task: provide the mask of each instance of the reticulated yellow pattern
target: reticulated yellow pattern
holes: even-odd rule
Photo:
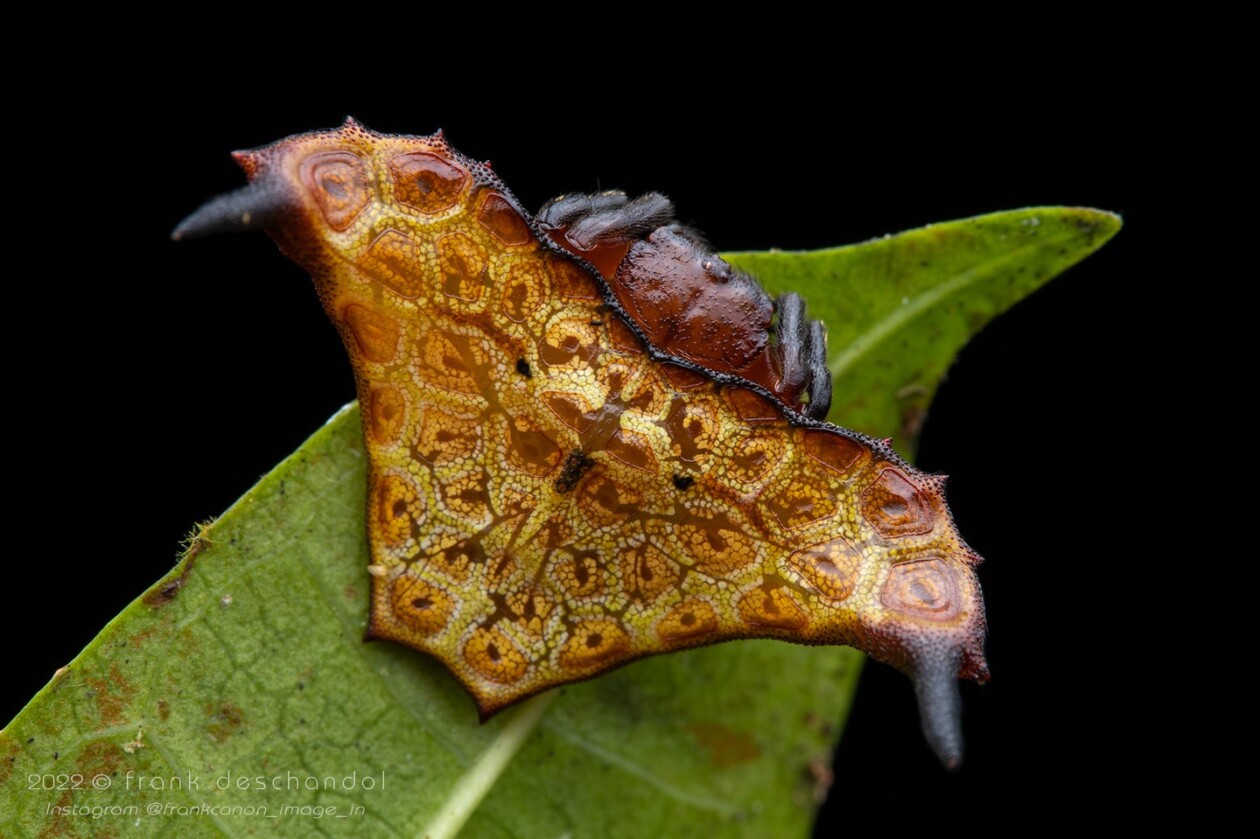
[[[310,271],[354,364],[371,469],[367,522],[373,570],[370,636],[397,641],[440,659],[473,694],[484,715],[548,687],[591,676],[640,656],[737,638],[774,637],[806,643],[850,643],[908,671],[935,649],[957,650],[957,675],[983,679],[983,608],[973,567],[979,560],[957,536],[937,479],[915,471],[882,445],[842,429],[792,418],[767,395],[658,359],[588,267],[540,238],[532,220],[489,169],[454,152],[442,137],[382,136],[349,122],[339,130],[302,135],[240,157],[249,175],[287,193],[292,215],[269,230],[285,251]]]

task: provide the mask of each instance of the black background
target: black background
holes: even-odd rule
[[[663,191],[720,249],[811,248],[851,242],[947,219],[1036,204],[1088,205],[1121,212],[1126,226],[1113,242],[991,325],[964,350],[933,405],[918,457],[923,469],[951,474],[950,501],[964,535],[988,560],[980,572],[989,608],[991,685],[963,687],[969,759],[960,774],[945,775],[921,742],[911,686],[888,667],[868,666],[837,756],[836,783],[816,835],[830,836],[844,824],[937,832],[1042,832],[1084,822],[1131,826],[1163,808],[1160,792],[1172,761],[1166,750],[1147,747],[1131,710],[1144,700],[1122,661],[1127,636],[1107,633],[1138,613],[1143,543],[1130,527],[1158,433],[1141,415],[1164,383],[1157,311],[1144,284],[1167,258],[1145,162],[1167,137],[1151,129],[1153,103],[1176,95],[1166,86],[1155,96],[1153,68],[1116,52],[1117,39],[1063,37],[1046,49],[1025,38],[1031,23],[997,18],[984,23],[1001,37],[955,37],[945,19],[930,50],[898,46],[887,21],[833,32],[774,34],[775,49],[654,25],[587,43],[557,36],[436,43],[438,30],[383,27],[382,44],[331,31],[315,37],[257,32],[203,48],[190,29],[59,57],[73,82],[37,83],[8,161],[14,197],[28,208],[29,229],[11,239],[29,262],[8,272],[10,335],[10,474],[20,489],[10,527],[24,536],[7,555],[18,578],[6,595],[2,720],[8,720],[49,677],[175,561],[178,542],[195,522],[216,515],[354,395],[349,367],[305,277],[261,235],[174,245],[168,231],[203,199],[243,182],[226,152],[337,123],[349,112],[377,131],[427,133],[441,126],[461,152],[488,159],[527,207],[560,192],[611,188]]]

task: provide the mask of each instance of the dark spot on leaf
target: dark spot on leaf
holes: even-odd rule
[[[162,586],[160,590],[154,595],[146,597],[146,602],[151,606],[159,606],[171,601],[176,597],[181,586],[181,582],[178,579]]]
[[[229,702],[223,702],[216,708],[210,707],[207,731],[212,740],[216,742],[223,742],[240,729],[244,722],[243,711]]]
[[[100,775],[115,775],[123,759],[123,751],[115,744],[106,740],[98,740],[86,745],[74,758],[74,771],[87,779]]]
[[[719,723],[701,722],[687,726],[687,730],[708,753],[710,764],[716,768],[727,768],[751,761],[760,756],[760,750],[749,734]]]
[[[166,605],[175,599],[187,581],[194,567],[197,555],[202,548],[200,540],[191,545],[185,554],[183,559],[172,573],[179,572],[177,577],[173,578],[169,577],[155,585],[142,599],[149,606],[153,608],[159,608]]]
[[[532,378],[532,371],[527,361],[523,357],[517,359],[516,366],[517,373],[519,373],[527,379]]]
[[[102,725],[107,726],[115,726],[123,724],[136,690],[123,674],[116,662],[110,665],[108,673],[96,678],[85,678],[83,684],[87,689],[85,696],[93,700]]]
[[[829,741],[834,733],[834,727],[831,721],[826,717],[814,711],[808,711],[804,717],[804,722],[806,726],[815,732],[822,738]]]
[[[680,491],[685,491],[693,485],[695,480],[692,476],[673,475],[673,485]]]

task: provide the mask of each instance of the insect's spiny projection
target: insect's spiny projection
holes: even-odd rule
[[[739,638],[773,637],[807,644],[853,644],[914,678],[928,740],[947,766],[961,760],[957,678],[985,681],[983,605],[974,569],[979,560],[954,529],[939,479],[916,471],[881,442],[810,419],[827,391],[816,381],[823,330],[806,324],[800,302],[780,298],[777,325],[771,323],[772,302],[750,281],[735,274],[734,292],[707,296],[703,283],[730,270],[673,220],[659,195],[633,202],[620,195],[560,199],[532,218],[488,168],[454,151],[442,136],[383,136],[349,121],[340,129],[301,135],[237,156],[251,185],[207,204],[178,227],[175,238],[260,225],[310,274],[354,364],[370,467],[367,527],[371,550],[372,600],[368,637],[400,642],[441,660],[474,697],[483,717],[543,689],[597,675],[638,657]],[[704,312],[726,321],[747,309],[733,342],[713,334]],[[697,335],[716,345],[745,347],[742,357],[709,358]],[[804,409],[790,404],[805,388],[812,396]]]

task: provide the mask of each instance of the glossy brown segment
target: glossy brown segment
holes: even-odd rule
[[[437,214],[450,209],[458,202],[469,177],[465,170],[451,161],[448,157],[428,152],[416,152],[397,155],[389,163],[389,170],[393,180],[397,202],[427,215]]]
[[[707,368],[737,372],[745,369],[766,347],[773,310],[769,300],[749,286],[729,283],[730,267],[713,257],[698,253],[690,241],[671,230],[654,232],[646,241],[635,242],[614,277],[614,287],[624,307],[654,345]],[[730,329],[727,324],[740,324],[741,329]]]
[[[503,196],[493,192],[487,192],[483,197],[477,218],[479,223],[492,233],[497,240],[505,245],[514,246],[524,245],[532,241],[533,235],[524,219]]]
[[[905,474],[894,467],[887,467],[880,472],[878,478],[862,493],[863,513],[869,523],[882,535],[890,539],[928,533],[933,529],[935,519],[929,496]]]
[[[611,192],[588,196],[564,196],[546,204],[538,221],[551,240],[593,265],[609,285],[618,302],[654,347],[673,357],[701,365],[712,372],[737,376],[764,388],[791,409],[814,418],[825,418],[830,404],[829,374],[826,369],[825,329],[805,319],[803,302],[794,294],[773,301],[751,277],[736,270],[709,249],[694,232],[674,222],[672,205],[662,195],[651,193],[631,201],[623,193]]]
[[[420,259],[420,244],[404,233],[393,229],[385,229],[369,246],[358,262],[360,270],[372,280],[384,288],[402,297],[414,299],[426,290],[423,275],[414,270]]]
[[[330,228],[336,231],[345,231],[366,207],[371,198],[366,170],[361,159],[356,154],[345,152],[327,152],[310,155],[302,161],[301,170],[302,178],[321,211]]]
[[[844,537],[838,536],[825,542],[794,552],[789,559],[790,564],[827,599],[834,601],[843,601],[853,594],[856,589],[861,570],[862,556]]]
[[[953,617],[961,606],[955,575],[948,562],[939,558],[929,558],[897,565],[891,571],[881,594],[881,599],[885,606],[926,619],[944,621]]]
[[[450,594],[428,582],[408,575],[402,575],[393,580],[394,610],[400,620],[421,635],[430,636],[444,629],[455,607],[455,602]]]

